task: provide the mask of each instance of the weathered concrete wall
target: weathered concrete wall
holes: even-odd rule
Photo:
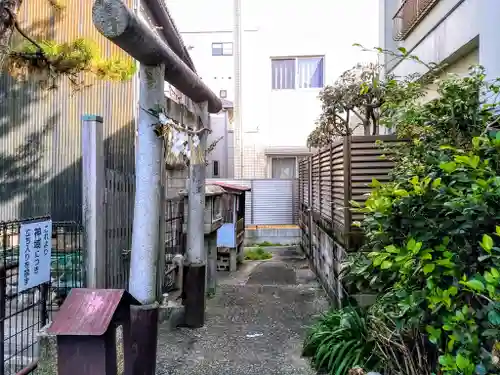
[[[267,242],[274,244],[287,245],[292,245],[300,243],[301,233],[299,227],[293,228],[260,228],[246,228],[245,233],[245,238],[244,242],[245,246],[249,246],[260,243]]]
[[[343,289],[338,276],[341,270],[341,262],[344,258],[346,254],[345,249],[313,222],[312,233],[312,247],[310,255],[310,262],[319,280],[329,296],[335,303],[339,303],[343,296]]]
[[[179,191],[186,188],[186,181],[188,177],[189,173],[188,169],[186,168],[182,170],[167,170],[166,187],[166,198],[171,198],[179,196]]]

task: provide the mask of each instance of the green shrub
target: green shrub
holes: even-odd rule
[[[372,356],[374,344],[369,338],[367,324],[367,319],[366,312],[358,308],[351,307],[347,307],[339,310],[334,309],[321,316],[318,320],[311,328],[306,338],[303,349],[303,356],[311,358],[313,367],[319,371],[337,375],[346,375],[350,369],[356,366],[372,369],[376,367],[376,358]]]
[[[248,260],[265,260],[270,259],[272,258],[272,254],[268,251],[261,247],[255,247],[257,248],[252,248],[245,250],[245,259]]]
[[[439,356],[437,363],[429,363],[430,368],[443,375],[499,374],[500,370],[493,365],[492,353],[495,342],[500,336],[500,235],[500,136],[492,136],[490,131],[498,120],[498,106],[480,101],[485,92],[500,93],[500,87],[485,81],[483,69],[474,68],[469,77],[461,78],[455,77],[442,81],[439,86],[440,98],[427,103],[415,103],[394,109],[393,118],[401,137],[412,137],[411,143],[396,151],[396,166],[393,172],[393,182],[383,185],[373,180],[373,190],[361,211],[366,215],[361,225],[366,238],[364,250],[369,252],[367,256],[358,255],[348,263],[346,280],[359,288],[379,292],[380,296],[370,312],[386,322],[392,321],[399,332],[415,330],[425,334],[435,346],[426,348],[425,356],[431,358],[435,350]]]

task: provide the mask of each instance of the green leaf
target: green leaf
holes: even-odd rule
[[[485,290],[485,286],[484,285],[481,281],[476,279],[473,279],[465,282],[461,282],[461,283],[469,288],[474,291],[481,292]]]
[[[416,247],[416,243],[415,238],[414,240],[413,238],[409,240],[407,244],[407,249],[411,251],[413,251]]]
[[[457,164],[454,162],[441,162],[440,164],[440,168],[444,171],[448,173],[450,173],[454,172],[457,168]]]
[[[452,356],[448,354],[446,355],[441,355],[439,358],[439,363],[444,366],[451,366],[455,362]]]
[[[494,245],[493,240],[489,235],[485,234],[484,234],[480,243],[480,245],[487,253],[491,253],[493,246]]]
[[[421,254],[421,259],[424,260],[430,260],[432,259],[432,255],[429,250],[427,250]]]
[[[470,365],[471,364],[469,359],[465,357],[461,354],[459,353],[456,358],[456,364],[459,369],[463,371],[464,370],[468,369]]]
[[[423,270],[425,274],[428,274],[434,271],[435,267],[435,264],[431,263],[429,263],[424,266]]]
[[[381,265],[381,269],[388,269],[392,267],[393,263],[390,261],[387,260],[383,261]]]
[[[432,188],[436,188],[440,187],[441,183],[441,178],[436,178],[432,183]]]
[[[456,341],[452,338],[448,341],[447,346],[449,352],[453,351],[454,346],[455,342]]]
[[[499,337],[496,335],[499,335],[500,333],[498,329],[486,329],[482,334],[482,336],[489,337]]]
[[[486,282],[491,283],[495,282],[496,278],[493,276],[491,272],[486,271],[484,274],[484,279],[485,277]]]
[[[491,310],[488,314],[488,321],[494,326],[500,326],[500,312],[496,310]]]
[[[480,146],[481,138],[477,137],[474,137],[472,140],[472,144],[475,149],[476,149]]]
[[[408,197],[409,195],[408,191],[407,191],[404,189],[395,189],[393,192],[394,195],[398,197]]]
[[[407,55],[408,53],[406,49],[407,48],[401,47],[398,48],[398,49],[403,55]]]
[[[490,268],[492,269],[490,270],[492,275],[493,275],[493,277],[497,279],[498,278],[500,277],[500,271],[499,273],[498,269],[494,268]]]
[[[390,253],[399,253],[399,250],[395,247],[397,246],[391,245],[389,245],[385,247],[385,250]]]

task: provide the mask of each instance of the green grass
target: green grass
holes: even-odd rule
[[[270,247],[285,246],[283,245],[278,243],[274,243],[267,241],[265,241],[260,243],[256,243],[250,246],[255,247]]]
[[[272,254],[268,251],[261,247],[257,247],[253,248],[250,248],[245,250],[245,260],[265,260],[270,259],[272,258]]]

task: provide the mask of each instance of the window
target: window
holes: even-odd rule
[[[233,54],[233,43],[231,42],[224,42],[222,43],[212,43],[212,56],[232,56]]]
[[[219,161],[215,160],[213,162],[213,177],[219,177]]]
[[[298,89],[309,88],[322,88],[324,85],[324,57],[298,57],[296,58],[279,58],[271,60],[272,68],[272,89],[275,90]]]
[[[291,179],[295,178],[296,174],[295,172],[296,168],[296,157],[287,157],[283,158],[272,158],[272,179]]]

